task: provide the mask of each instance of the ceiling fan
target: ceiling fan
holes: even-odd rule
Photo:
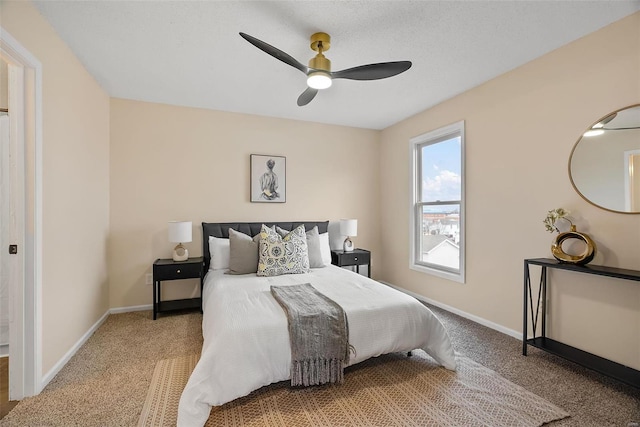
[[[307,88],[298,98],[297,102],[298,106],[307,105],[316,95],[318,91],[330,87],[333,79],[370,80],[383,79],[397,75],[409,69],[413,64],[409,61],[400,61],[369,64],[338,71],[331,71],[331,61],[322,54],[330,48],[330,36],[322,32],[314,33],[310,38],[312,50],[318,52],[315,57],[310,60],[308,67],[304,65],[288,54],[250,35],[240,32],[240,36],[258,48],[277,59],[303,72],[307,77]]]

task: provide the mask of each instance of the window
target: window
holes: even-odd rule
[[[465,252],[464,247],[465,238],[464,183],[464,122],[462,121],[410,139],[412,172],[411,187],[412,200],[411,205],[410,268],[459,282],[464,283]]]

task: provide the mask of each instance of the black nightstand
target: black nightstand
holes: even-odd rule
[[[352,251],[334,250],[331,251],[332,264],[340,267],[349,266],[356,266],[356,272],[359,273],[359,265],[367,265],[367,269],[368,277],[371,278],[371,260],[370,251],[363,249],[357,248]]]
[[[185,279],[200,279],[201,291],[202,293],[202,281],[203,257],[196,257],[181,261],[173,261],[173,259],[157,259],[153,264],[153,319],[155,320],[158,313],[163,312],[187,309],[202,309],[202,298],[197,298],[163,301],[161,299],[161,281]]]

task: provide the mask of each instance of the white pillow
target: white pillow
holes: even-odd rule
[[[230,239],[218,238],[209,235],[209,240],[210,263],[209,270],[229,269],[230,253]]]
[[[332,260],[331,257],[331,252],[329,240],[329,233],[327,232],[325,233],[319,234],[319,238],[321,254],[324,265],[330,265]]]

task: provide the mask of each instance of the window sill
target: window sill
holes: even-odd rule
[[[419,272],[424,273],[442,278],[453,281],[463,284],[465,283],[465,279],[464,270],[459,273],[454,273],[441,270],[420,265],[412,263],[410,263],[410,269]]]

